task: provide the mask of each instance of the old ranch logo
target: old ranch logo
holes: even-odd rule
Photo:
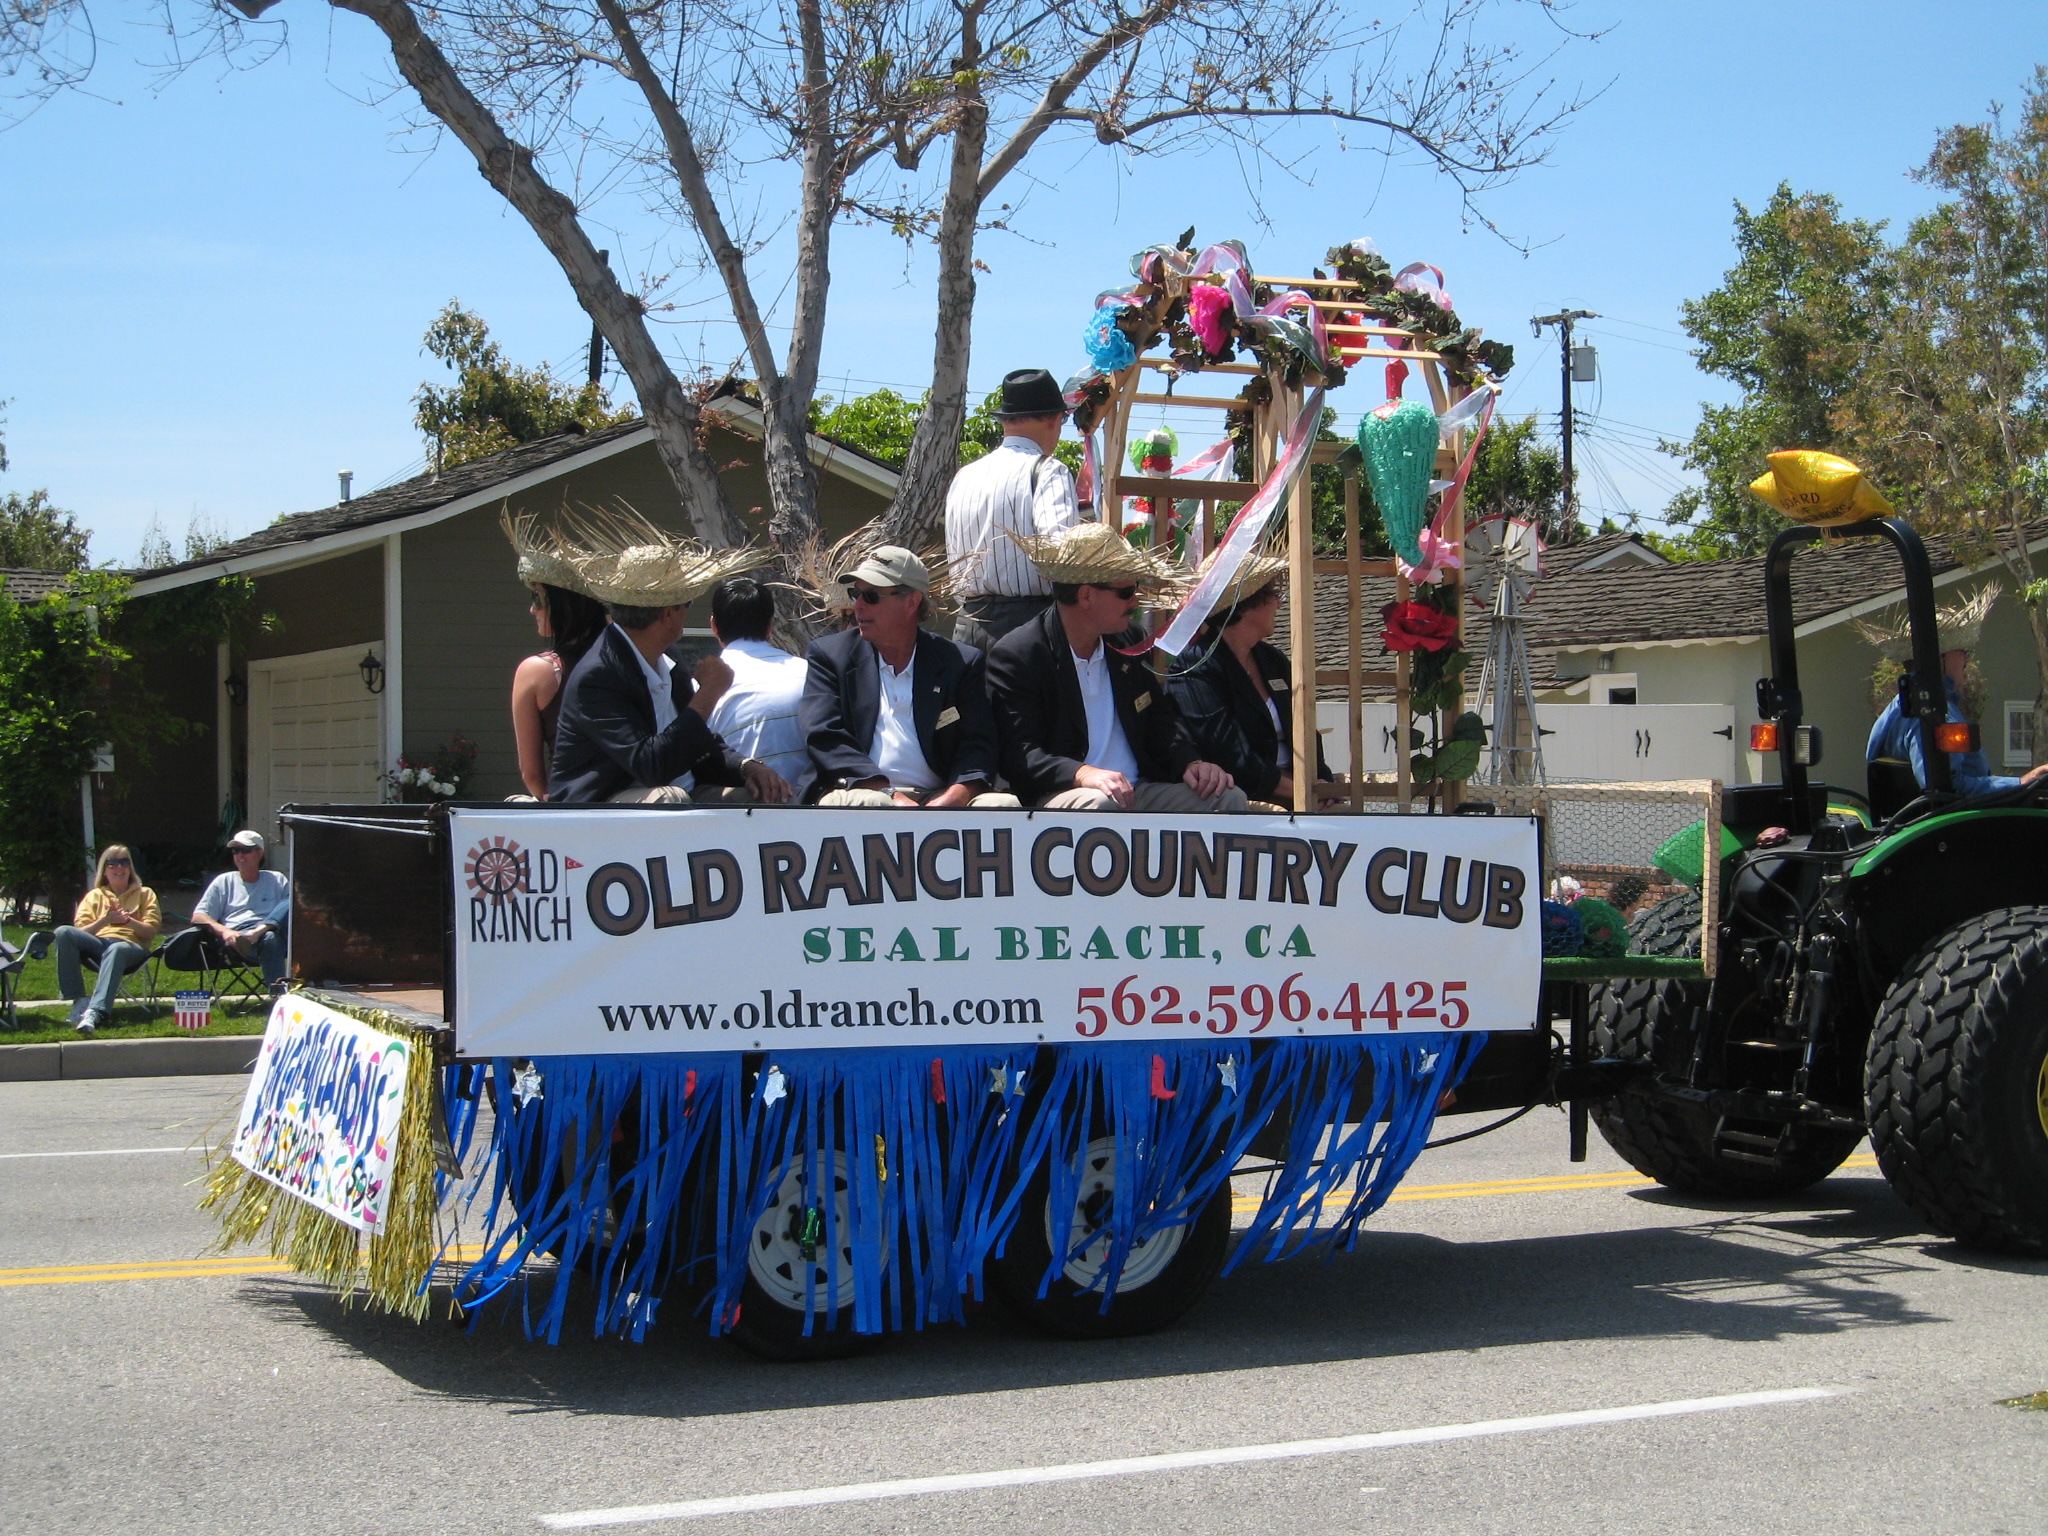
[[[583,866],[549,848],[523,849],[516,841],[499,836],[482,840],[469,850],[462,865],[469,906],[468,938],[474,943],[551,942],[573,938],[571,903],[562,891],[563,873]]]

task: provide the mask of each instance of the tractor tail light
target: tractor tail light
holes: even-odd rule
[[[1976,724],[1968,722],[1947,722],[1937,725],[1935,735],[1937,747],[1945,752],[1969,752],[1978,750],[1980,746],[1979,730]]]
[[[1757,752],[1774,752],[1780,749],[1779,725],[1775,722],[1764,722],[1752,725],[1750,732],[1750,750]]]

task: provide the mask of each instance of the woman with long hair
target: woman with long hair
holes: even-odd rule
[[[1205,758],[1226,770],[1256,809],[1292,810],[1300,763],[1312,752],[1317,784],[1331,779],[1316,735],[1307,743],[1292,743],[1291,667],[1286,657],[1268,642],[1276,629],[1285,560],[1253,554],[1222,594],[1194,644],[1183,654],[1186,665],[1169,676],[1167,685]]]
[[[514,799],[546,799],[562,688],[570,671],[603,633],[609,618],[603,606],[585,592],[575,559],[579,548],[560,528],[544,528],[535,514],[514,515],[507,509],[500,522],[517,558],[518,577],[529,591],[529,607],[538,635],[552,642],[548,649],[522,660],[514,672],[511,706],[518,765],[527,793]]]
[[[553,642],[549,649],[522,660],[514,673],[511,705],[520,774],[529,795],[545,800],[562,688],[568,674],[603,631],[608,620],[604,608],[589,597],[558,585],[532,582],[529,606],[539,635]]]
[[[68,1020],[82,1037],[91,1038],[99,1025],[108,1021],[125,974],[142,965],[163,923],[157,895],[136,878],[132,853],[126,845],[111,844],[98,855],[94,883],[79,902],[73,923],[59,927],[54,934],[60,992],[72,1004]],[[89,998],[83,982],[82,961],[94,962],[98,976]]]

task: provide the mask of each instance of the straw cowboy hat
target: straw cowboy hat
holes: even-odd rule
[[[773,562],[772,552],[756,545],[717,549],[671,535],[629,509],[584,512],[569,536],[577,547],[569,557],[587,593],[601,603],[625,607],[658,608],[687,605],[729,577]]]
[[[1132,583],[1168,587],[1178,586],[1182,578],[1164,559],[1133,547],[1118,531],[1102,523],[1080,523],[1046,536],[1020,536],[1004,532],[1022,550],[1046,579],[1059,584],[1119,586]]]
[[[1256,595],[1275,582],[1285,578],[1289,564],[1284,556],[1254,551],[1244,559],[1237,571],[1216,598],[1212,612],[1220,616]],[[1197,581],[1211,570],[1221,547],[1204,559],[1196,574]]]
[[[1937,610],[1938,650],[1944,653],[1955,650],[1974,651],[1979,647],[1983,625],[2001,590],[2000,584],[1991,581],[1971,596]],[[1895,661],[1910,661],[1912,650],[1908,617],[1903,609],[1895,609],[1876,621],[1855,620],[1854,628],[1865,641],[1877,647],[1884,656]]]
[[[519,580],[526,585],[546,585],[560,588],[588,596],[582,577],[573,564],[574,551],[558,528],[544,527],[538,513],[513,514],[508,507],[501,511],[501,525],[515,553]]]
[[[854,604],[849,583],[872,554],[888,546],[883,543],[879,525],[871,522],[827,545],[814,535],[788,564],[793,581],[778,583],[802,594],[809,602],[813,616],[827,618],[844,616],[852,611]],[[926,572],[926,582],[921,585],[935,609],[950,609],[952,597],[943,545],[913,553]],[[870,582],[874,585],[900,585],[905,583]]]

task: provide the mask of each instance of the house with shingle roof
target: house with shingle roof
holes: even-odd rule
[[[501,511],[553,513],[567,507],[628,507],[681,534],[691,530],[646,423],[635,420],[590,433],[568,432],[279,520],[195,560],[131,573],[139,603],[232,574],[255,580],[258,612],[272,617],[207,654],[141,657],[150,684],[168,707],[206,728],[187,742],[162,749],[148,772],[111,784],[118,798],[105,819],[128,841],[183,849],[211,846],[231,822],[274,833],[276,809],[287,802],[376,802],[380,777],[401,754],[424,758],[459,734],[479,747],[470,794],[488,799],[521,792],[509,712],[510,679],[519,660],[541,649],[499,520]],[[835,538],[882,513],[895,495],[895,471],[844,443],[813,435],[823,534]],[[768,505],[757,407],[737,395],[718,400],[708,448],[736,508]],[[692,656],[712,647],[708,630],[693,630],[678,651]]]
[[[1546,553],[1546,566],[1524,611],[1549,777],[1653,780],[1712,776],[1736,784],[1775,777],[1776,767],[1747,753],[1748,728],[1758,720],[1754,683],[1768,673],[1762,556],[1711,562],[1670,562],[1627,535],[1610,535]],[[1862,783],[1864,744],[1880,707],[1871,687],[1878,652],[1857,633],[1853,620],[1893,611],[1904,599],[1899,567],[1891,548],[1871,538],[1811,545],[1795,559],[1791,582],[1807,721],[1822,727],[1822,774],[1854,788]],[[2009,590],[1994,603],[1975,659],[1985,683],[1982,731],[1993,771],[2020,771],[2032,758],[2032,711],[2041,683],[2030,626]],[[1927,540],[1939,603],[1949,605],[1993,581],[2009,586],[1996,563],[1969,565],[1946,538]],[[1321,577],[1316,583],[1318,666],[1344,667],[1347,590],[1343,577]],[[1475,571],[1466,616],[1465,646],[1475,654],[1471,684],[1487,642],[1492,585]],[[1391,770],[1394,739],[1391,700],[1369,705],[1366,767]],[[1318,705],[1326,753],[1340,766],[1349,729],[1340,690],[1325,689]],[[1395,597],[1392,579],[1367,579],[1361,606],[1369,618]],[[1391,659],[1369,638],[1364,666],[1386,668]],[[2048,552],[2048,527],[2030,541],[2030,549]]]

